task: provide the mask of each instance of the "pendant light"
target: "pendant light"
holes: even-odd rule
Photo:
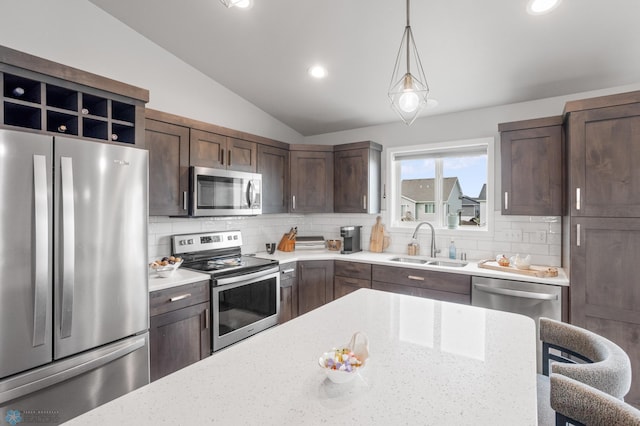
[[[248,8],[252,5],[253,1],[251,0],[220,0],[223,5],[228,8],[235,7],[244,8]]]
[[[427,103],[427,97],[429,93],[429,89],[426,78],[418,53],[415,43],[410,24],[410,0],[406,1],[406,24],[391,80],[388,95],[391,101],[391,106],[399,115],[405,124],[410,125],[417,117],[419,113]],[[406,69],[400,69],[406,65]]]

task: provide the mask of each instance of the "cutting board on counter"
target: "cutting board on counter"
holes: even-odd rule
[[[532,265],[527,269],[519,269],[513,266],[501,266],[494,260],[483,260],[478,263],[478,267],[481,268],[507,272],[524,275],[532,276],[540,278],[550,278],[558,276],[558,269],[554,267],[534,265]]]

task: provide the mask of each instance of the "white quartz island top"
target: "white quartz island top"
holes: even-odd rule
[[[271,255],[265,252],[260,252],[255,255],[264,258],[278,259],[281,264],[295,261],[316,260],[337,260],[368,263],[389,266],[430,270],[444,272],[503,279],[555,285],[560,286],[569,286],[569,281],[563,269],[558,267],[558,277],[537,277],[529,275],[487,269],[478,267],[478,260],[468,260],[464,267],[435,266],[430,265],[391,261],[392,258],[433,259],[426,256],[410,256],[404,254],[389,252],[376,253],[368,251],[364,251],[348,254],[342,254],[338,251],[322,250],[307,250],[288,252],[277,251]],[[433,260],[449,261],[449,258],[439,257]]]
[[[232,425],[397,425],[533,425],[537,424],[536,401],[536,343],[534,322],[531,318],[509,313],[365,289],[361,289],[288,322],[265,331],[70,421],[68,425],[200,425],[209,424]],[[337,385],[325,378],[325,371],[318,366],[318,356],[334,347],[345,345],[356,330],[368,335],[370,358],[364,370],[350,383]]]

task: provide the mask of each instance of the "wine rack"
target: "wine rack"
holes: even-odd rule
[[[62,80],[58,81],[46,76],[40,80],[33,78],[36,73],[30,73],[26,76],[9,72],[0,72],[0,79],[2,86],[2,107],[0,111],[0,124],[7,126],[30,129],[47,133],[69,135],[96,140],[132,144],[136,144],[136,106],[133,100],[129,103],[123,97]]]

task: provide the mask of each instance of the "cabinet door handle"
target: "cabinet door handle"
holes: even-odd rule
[[[230,166],[231,166],[231,151],[229,148],[228,153],[228,161],[227,165]]]
[[[577,188],[576,189],[576,210],[580,210],[581,206],[581,191],[579,187]]]
[[[224,149],[220,149],[219,161],[221,165],[224,165],[224,158],[225,160],[224,153]]]
[[[366,212],[367,208],[367,195],[363,195],[363,208]]]
[[[179,301],[185,299],[192,296],[190,295],[192,294],[188,293],[186,294],[182,294],[184,295],[177,296],[170,298],[169,302],[174,302]]]
[[[581,244],[581,226],[582,225],[578,224],[576,226],[576,244],[579,248]]]
[[[504,202],[505,210],[508,210],[508,192],[504,192]]]
[[[184,191],[183,194],[183,210],[185,210],[185,212],[188,208],[187,202],[188,200],[188,195],[187,191]]]
[[[210,321],[209,310],[207,307],[204,312],[205,318],[205,329],[209,329],[210,325]]]
[[[281,274],[286,274],[294,272],[295,269],[291,268],[289,269],[285,269],[281,271],[283,273]]]
[[[292,197],[292,209],[295,210],[296,208],[296,197],[294,194]]]
[[[409,275],[408,278],[409,279],[414,280],[423,281],[426,279],[423,277],[411,275]]]

